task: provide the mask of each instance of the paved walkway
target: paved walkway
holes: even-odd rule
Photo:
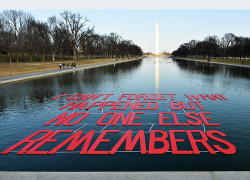
[[[14,179],[25,180],[57,180],[80,179],[103,180],[117,180],[115,179],[124,180],[180,180],[184,180],[182,179],[189,180],[250,180],[250,171],[203,171],[199,172],[195,171],[172,171],[170,172],[0,172],[0,180],[10,180]]]
[[[192,61],[196,62],[195,61],[208,63],[215,64],[225,65],[230,66],[243,67],[250,68],[250,66],[246,65],[241,65],[233,64],[223,63],[215,62],[207,61],[197,60],[191,59],[179,58],[174,58],[178,60],[178,59],[183,60],[187,60]]]
[[[16,75],[12,76],[0,77],[0,85],[6,84],[9,83],[31,79],[37,78],[54,75],[64,73],[68,73],[74,71],[82,70],[92,68],[103,66],[108,66],[106,65],[121,63],[133,61],[138,60],[140,59],[133,59],[131,60],[126,60],[110,62],[107,63],[97,64],[90,65],[77,67],[75,70],[70,68],[71,69],[59,69],[47,71],[32,73]]]

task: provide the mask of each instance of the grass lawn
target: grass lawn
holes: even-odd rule
[[[238,59],[233,59],[229,58],[229,59],[218,58],[214,59],[212,58],[211,57],[210,62],[216,62],[220,63],[233,64],[242,65],[242,61],[243,61],[243,65],[247,65],[250,66],[250,59],[240,59],[242,60]],[[206,57],[206,59],[200,58],[182,58],[185,59],[190,59],[195,60],[208,61]]]
[[[76,67],[89,65],[94,64],[98,64],[102,63],[113,62],[114,60],[114,58],[109,58],[111,59],[98,59],[78,60],[74,60],[76,61],[69,60],[50,62],[42,62],[22,63],[6,63],[0,64],[0,77],[10,76],[15,75],[31,73],[36,72],[47,71],[57,69],[59,69],[59,63],[65,63],[65,68],[67,68],[66,63],[68,63],[69,64],[69,68],[71,68],[70,64],[74,62],[76,63]],[[122,59],[121,57],[118,61],[121,61]],[[125,60],[127,60],[128,59],[123,59]]]

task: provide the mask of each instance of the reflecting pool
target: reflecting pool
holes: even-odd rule
[[[76,132],[82,129],[86,134],[92,130],[96,131],[90,144],[90,147],[104,130],[120,130],[120,132],[107,134],[104,139],[110,139],[110,142],[101,142],[96,150],[103,151],[110,151],[114,146],[128,130],[132,130],[134,138],[138,130],[144,130],[147,149],[149,145],[150,131],[155,130],[160,130],[168,132],[172,130],[199,130],[205,132],[212,130],[223,132],[227,136],[222,138],[236,147],[236,153],[231,155],[218,152],[211,155],[202,144],[197,144],[201,154],[171,154],[171,142],[169,151],[163,154],[141,154],[139,141],[135,146],[133,150],[129,152],[125,151],[125,142],[115,154],[97,155],[80,154],[82,144],[73,151],[66,151],[68,144],[52,155],[39,155],[17,154],[26,144],[22,145],[6,155],[0,155],[0,170],[5,171],[122,171],[156,171],[189,170],[199,171],[222,170],[250,170],[250,75],[250,68],[215,64],[174,59],[163,57],[150,57],[140,60],[79,71],[48,77],[9,84],[0,86],[0,138],[0,153],[38,130],[72,130]],[[78,109],[74,112],[90,112],[89,116],[80,123],[73,126],[54,125],[44,126],[45,123],[65,112],[73,113],[72,110],[58,109],[71,102],[65,98],[51,99],[65,93],[69,96],[80,93],[85,94],[113,94],[108,101],[117,101],[122,94],[174,94],[174,101],[189,101],[185,95],[208,94],[222,94],[229,100],[206,100],[200,99],[201,103],[205,110],[198,109],[194,110],[172,110],[170,105],[171,99],[159,101],[159,109],[152,111],[146,110],[144,114],[138,114],[141,119],[134,122],[139,123],[143,126],[123,126],[119,121],[116,126],[98,126],[96,123],[104,113],[110,112],[109,107],[99,110],[92,108],[87,111]],[[175,112],[180,122],[184,123],[187,119],[185,112],[211,112],[212,122],[222,124],[218,126],[207,126],[203,124],[198,126],[159,126],[159,112]],[[57,142],[48,142],[36,151],[49,151],[70,136],[66,133],[56,135]],[[178,150],[192,150],[191,146],[186,133],[179,133],[175,136],[185,141],[177,143]],[[157,143],[156,147],[161,148],[164,143]],[[123,114],[128,114],[132,110],[126,109]],[[227,146],[220,145],[226,150]],[[211,140],[211,144],[217,143]],[[140,112],[139,109],[133,112]]]

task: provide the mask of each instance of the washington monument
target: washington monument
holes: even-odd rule
[[[158,22],[156,22],[156,53],[154,54],[159,55],[159,37],[158,26]]]

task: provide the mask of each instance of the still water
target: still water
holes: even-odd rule
[[[80,155],[82,145],[72,152],[66,152],[66,146],[53,155],[17,155],[18,151],[24,147],[23,145],[6,155],[0,155],[0,171],[114,171],[142,171],[203,170],[207,171],[214,170],[250,170],[250,72],[250,68],[211,64],[204,62],[196,62],[152,57],[141,60],[80,71],[0,86],[0,153],[38,130],[69,130],[89,132],[91,130],[97,130],[91,145],[103,129],[110,130],[118,130],[122,132],[110,134],[104,137],[110,139],[110,143],[101,143],[96,150],[109,151],[128,129],[135,133],[141,130],[145,131],[146,144],[148,148],[150,130],[162,130],[167,132],[174,129],[181,130],[193,129],[202,131],[217,130],[227,135],[224,139],[236,146],[236,154],[228,155],[222,153],[210,154],[202,145],[198,146],[202,153],[197,155],[180,155],[171,153],[171,146],[169,152],[159,155],[140,154],[140,147],[138,142],[132,152],[125,152],[125,144],[113,155]],[[225,101],[216,100],[214,101],[201,99],[202,106],[205,108],[204,112],[211,112],[212,122],[221,124],[221,126],[159,126],[158,112],[171,112],[170,101],[159,101],[159,109],[154,111],[147,111],[145,115],[139,115],[142,119],[135,121],[142,123],[142,126],[122,126],[120,122],[115,126],[97,126],[95,122],[106,112],[110,112],[109,108],[104,108],[104,112],[99,111],[95,108],[89,110],[90,115],[81,123],[71,127],[66,126],[42,125],[64,112],[73,112],[66,109],[60,111],[59,108],[71,102],[63,98],[51,100],[55,97],[66,93],[70,95],[79,93],[86,94],[115,94],[108,100],[117,101],[121,94],[175,94],[174,101],[188,101],[184,94],[223,94],[229,100]],[[184,139],[184,143],[178,143],[178,150],[190,150],[190,144],[186,135],[181,135],[175,137]],[[186,122],[185,112],[203,112],[197,108],[196,110],[175,110],[179,121]],[[38,150],[48,151],[55,147],[55,143],[47,143]],[[67,133],[56,136],[63,141],[70,136]],[[159,143],[156,147],[163,147]],[[125,109],[124,114],[130,111]]]

